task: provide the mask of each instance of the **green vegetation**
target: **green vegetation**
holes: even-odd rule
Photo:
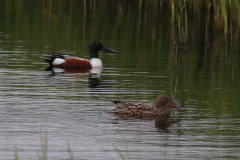
[[[238,27],[240,27],[240,11],[239,0],[220,0],[222,1],[214,0],[166,0],[162,1],[154,0],[148,1],[140,1],[140,7],[141,9],[147,6],[152,11],[150,16],[157,18],[161,13],[155,11],[167,10],[165,8],[170,9],[164,13],[169,12],[163,16],[171,15],[171,25],[172,31],[171,35],[174,43],[180,42],[186,44],[188,41],[189,34],[188,33],[191,26],[197,25],[200,27],[205,27],[205,32],[206,38],[209,32],[223,32],[227,38],[227,34],[230,34],[231,36],[236,35],[236,37],[230,37],[238,40],[238,35],[234,34],[238,32]]]
[[[66,145],[68,146],[69,160],[74,160],[74,157],[71,149],[69,143]]]
[[[122,160],[125,160],[125,158],[119,149],[113,144],[109,141],[110,145],[111,144],[115,151],[116,152],[118,153]]]
[[[15,149],[15,151],[14,160],[20,160],[18,158],[17,149]]]
[[[47,154],[48,150],[48,146],[47,141],[48,143],[47,135],[44,136],[46,137],[42,137],[42,134],[40,139],[41,143],[41,155],[37,154],[39,160],[48,160],[48,156]],[[114,149],[114,151],[118,153],[121,158],[121,159],[125,160],[124,156],[122,154],[118,148],[109,141],[110,145],[111,144]],[[69,160],[74,160],[74,157],[71,149],[69,143],[67,145],[68,149],[67,150],[69,154]],[[14,160],[19,160],[17,152],[17,149],[15,149],[15,151]]]
[[[47,155],[48,151],[48,141],[47,136],[46,134],[43,138],[42,134],[40,138],[41,146],[41,154],[40,156],[37,152],[37,156],[39,160],[48,160],[48,153]],[[70,148],[70,146],[71,145],[67,144],[68,148],[67,150],[69,154],[69,160],[74,160],[74,157],[72,152]],[[15,151],[14,160],[20,160],[18,157],[17,150],[16,148]]]
[[[138,18],[138,23],[135,25],[137,29],[145,28],[150,26],[157,32],[162,20],[166,18],[171,20],[171,35],[174,43],[180,42],[187,43],[189,38],[189,30],[194,26],[204,27],[206,35],[210,32],[223,32],[225,35],[230,34],[234,40],[239,38],[234,36],[238,32],[238,28],[240,25],[240,0],[170,0],[150,0],[146,1],[142,0],[134,1],[122,1],[116,2],[109,0],[102,0],[101,2],[94,0],[86,1],[70,0],[72,1],[64,0],[54,1],[48,0],[28,1],[7,1],[5,0],[0,2],[1,6],[5,6],[5,10],[0,11],[6,15],[11,14],[13,8],[17,8],[15,12],[16,16],[15,21],[19,22],[23,15],[36,17],[36,21],[43,21],[40,23],[52,23],[64,20],[64,18],[69,23],[61,23],[67,27],[73,26],[77,16],[82,25],[86,25],[86,18],[83,16],[90,16],[94,17],[100,15],[104,18],[109,18],[113,20],[107,20],[98,19],[102,22],[110,23],[110,25],[119,24],[122,20],[126,23],[131,23],[130,21],[133,17]],[[107,12],[103,8],[107,8],[112,15],[110,16],[106,16]],[[70,34],[75,30],[66,30],[66,33]],[[97,23],[91,24],[96,27],[100,25]],[[82,31],[86,31],[84,27]],[[111,17],[118,17],[114,19]]]
[[[40,160],[47,160],[48,158],[47,154],[48,152],[47,148],[48,150],[48,142],[47,144],[48,141],[47,136],[46,134],[43,138],[42,134],[40,139],[41,145],[41,153],[42,151],[41,155],[37,154],[37,155],[39,159]]]

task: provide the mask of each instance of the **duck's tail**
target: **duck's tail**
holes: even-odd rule
[[[49,57],[39,57],[43,59],[48,63],[50,64],[48,65],[51,65],[53,61],[53,59]]]
[[[68,55],[64,55],[60,53],[54,52],[51,51],[50,53],[53,57],[58,58],[66,59],[64,58]]]
[[[117,104],[121,103],[123,102],[117,101],[111,101],[112,103]]]

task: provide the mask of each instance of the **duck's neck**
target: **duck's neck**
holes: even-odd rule
[[[161,109],[167,109],[167,107],[161,105],[157,105],[156,103],[156,108]]]
[[[157,100],[155,104],[156,108],[163,109],[167,109],[167,106],[166,108],[167,104],[165,102],[159,101]]]
[[[90,59],[94,58],[98,58],[98,52],[93,49],[94,48],[89,47],[90,55]]]

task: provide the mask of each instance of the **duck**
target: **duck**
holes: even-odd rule
[[[155,105],[152,105],[144,103],[137,103],[127,102],[113,101],[111,102],[117,105],[119,105],[115,108],[107,111],[107,112],[117,114],[122,114],[134,116],[166,116],[166,117],[170,116],[171,111],[169,110],[168,110],[167,106],[178,110],[183,110],[183,108],[182,108],[173,102],[168,96],[164,95],[159,95],[156,100],[155,103]]]
[[[71,68],[79,68],[90,69],[99,67],[103,67],[103,65],[101,59],[99,59],[98,55],[98,51],[100,51],[100,50],[112,53],[117,53],[117,51],[113,49],[109,48],[98,41],[94,41],[89,44],[90,60],[86,59],[81,57],[68,55],[64,55],[60,53],[55,52],[51,52],[49,53],[53,56],[45,57],[39,57],[42,58],[48,63],[50,67]]]

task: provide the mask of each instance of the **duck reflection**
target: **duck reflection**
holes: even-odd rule
[[[97,68],[93,68],[89,70],[88,69],[80,68],[65,68],[53,67],[49,67],[45,69],[45,71],[49,71],[53,72],[51,74],[52,76],[63,75],[72,76],[76,76],[76,74],[88,74],[88,80],[89,88],[96,88],[100,83],[101,82],[100,77],[102,70],[102,68],[101,67]]]
[[[78,68],[67,68],[53,67],[49,67],[44,70],[46,71],[51,71],[53,76],[60,74],[69,74],[84,73],[90,73],[90,70],[86,69]]]
[[[94,88],[98,87],[101,82],[100,77],[102,70],[102,68],[92,68],[90,71],[88,81],[89,88]]]
[[[169,120],[169,118],[163,117],[156,117],[155,120],[155,126],[159,131],[160,132],[168,132],[170,127],[171,129],[173,126],[181,121],[180,119],[176,120]]]
[[[121,119],[124,120],[131,121],[129,122],[146,121],[151,121],[155,120],[155,126],[158,130],[160,132],[169,132],[169,128],[172,128],[173,126],[181,121],[180,119],[176,120],[172,120],[172,118],[164,116],[146,116],[138,115],[132,116],[134,115],[128,115],[122,114],[110,113],[115,116],[116,116]]]

